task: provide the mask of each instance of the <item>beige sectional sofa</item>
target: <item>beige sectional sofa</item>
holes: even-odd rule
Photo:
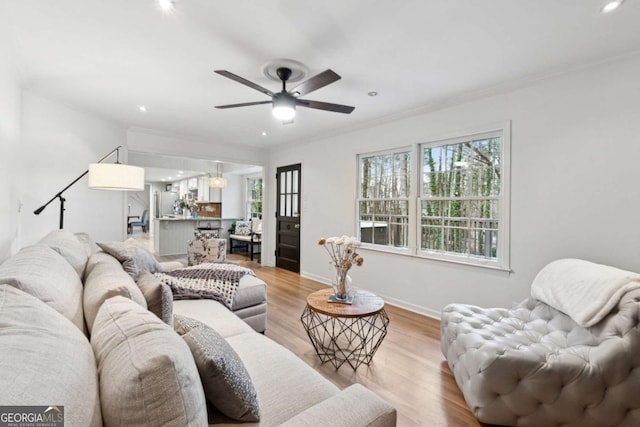
[[[238,421],[227,417],[206,399],[199,371],[189,348],[173,328],[147,309],[151,304],[119,262],[108,254],[97,250],[87,235],[76,235],[63,231],[55,231],[37,244],[23,249],[0,266],[0,405],[64,405],[65,426],[133,425],[238,425]],[[197,319],[217,332],[240,359],[254,387],[260,414],[260,421],[244,423],[249,425],[334,426],[393,426],[396,422],[396,409],[358,383],[341,390],[286,349],[255,330],[245,321],[214,300],[182,300],[173,302],[173,314]]]

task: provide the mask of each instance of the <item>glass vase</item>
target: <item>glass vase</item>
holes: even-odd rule
[[[332,283],[334,294],[335,299],[339,301],[347,301],[351,285],[351,279],[348,274],[348,269],[342,268],[337,267],[335,277]]]

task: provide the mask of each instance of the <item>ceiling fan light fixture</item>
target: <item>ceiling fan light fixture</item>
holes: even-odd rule
[[[608,13],[612,12],[620,7],[624,0],[610,0],[612,1],[607,1],[604,5],[601,10],[601,13]]]
[[[293,120],[296,114],[295,104],[295,100],[291,98],[275,95],[272,104],[273,104],[272,113],[274,117],[278,120],[283,121],[289,121]]]
[[[173,0],[156,0],[157,3],[161,10],[166,13],[169,13],[173,11],[175,7],[175,1]]]

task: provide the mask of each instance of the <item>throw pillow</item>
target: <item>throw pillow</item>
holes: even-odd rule
[[[0,285],[0,365],[0,401],[2,405],[32,405],[55,404],[63,406],[66,424],[70,426],[102,426],[98,388],[98,377],[94,354],[86,337],[69,320],[35,297],[8,285]],[[34,423],[8,423],[3,425],[31,425]]]
[[[171,328],[146,309],[124,297],[114,297],[105,302],[97,315],[91,340],[98,366],[102,413],[105,426],[204,426],[208,425],[206,401],[196,365],[187,345]]]
[[[98,246],[121,262],[125,271],[136,281],[141,271],[147,271],[154,273],[162,270],[162,268],[156,259],[147,249],[135,244],[124,242],[97,242]]]
[[[235,233],[236,235],[240,235],[247,236],[251,234],[251,222],[249,221],[237,221],[236,224]]]
[[[201,327],[195,327],[183,336],[193,355],[200,375],[206,398],[223,414],[236,420],[248,422],[257,422],[260,418],[260,411],[256,392],[250,377],[242,361],[226,340],[210,327],[205,325]]]
[[[162,282],[152,274],[148,272],[142,272],[138,278],[137,284],[142,292],[147,303],[148,310],[154,314],[171,327],[173,323],[173,295],[170,287]]]
[[[195,319],[186,316],[178,315],[174,315],[174,319],[173,323],[174,329],[178,334],[182,336],[186,334],[195,328],[200,327],[208,327],[204,323]]]

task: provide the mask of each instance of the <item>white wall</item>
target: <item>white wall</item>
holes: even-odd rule
[[[23,246],[34,243],[51,230],[58,228],[59,201],[55,200],[38,217],[32,213],[88,168],[88,164],[97,161],[119,145],[126,145],[126,134],[122,127],[96,117],[72,109],[27,91],[22,94],[22,139],[19,156],[13,167],[13,172],[17,173],[19,196],[24,205],[20,219]],[[66,199],[65,228],[74,231],[87,231],[97,240],[122,240],[126,233],[125,193],[112,191],[88,190],[86,176],[64,193]]]
[[[19,146],[20,134],[21,95],[19,74],[12,64],[10,52],[7,45],[5,37],[0,37],[0,196],[2,200],[0,204],[0,263],[19,249],[19,199],[14,174],[17,169],[16,160]]]
[[[231,142],[219,143],[208,141],[201,141],[191,138],[168,135],[147,130],[132,129],[127,131],[127,142],[129,149],[145,153],[153,153],[198,159],[206,159],[247,164],[263,165],[267,160],[267,154],[266,150],[254,148],[240,147]]]
[[[329,280],[328,259],[316,242],[320,236],[355,234],[356,154],[421,142],[464,129],[508,120],[512,121],[511,238],[511,274],[423,259],[363,250],[364,266],[350,270],[355,285],[373,291],[400,305],[437,317],[443,305],[453,302],[471,303],[483,306],[510,306],[528,295],[531,282],[538,270],[551,260],[564,257],[577,257],[640,272],[640,229],[637,224],[640,208],[640,187],[636,180],[640,154],[640,55],[548,80],[514,91],[471,101],[434,112],[417,115],[307,144],[292,144],[272,151],[269,178],[275,175],[275,167],[302,162],[302,273],[307,276]],[[274,241],[272,235],[263,244],[266,263],[273,264]],[[274,181],[268,182],[269,212],[274,210]],[[265,215],[269,222],[268,227],[274,228],[272,215]]]
[[[244,209],[244,183],[242,176],[233,174],[223,174],[223,176],[227,181],[227,186],[222,191],[222,218],[245,218]],[[212,190],[213,194],[216,190]]]

